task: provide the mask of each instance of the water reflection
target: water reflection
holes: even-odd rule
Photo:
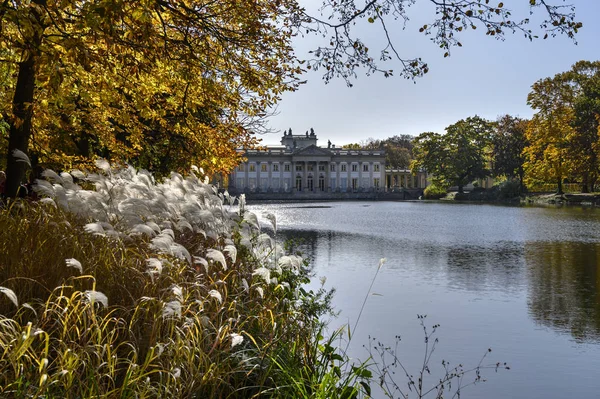
[[[528,306],[531,317],[538,323],[563,333],[569,333],[578,341],[600,341],[600,298],[598,294],[600,287],[599,261],[600,257],[600,244],[595,244],[576,242],[535,242],[525,244],[525,257],[528,268],[529,296]]]

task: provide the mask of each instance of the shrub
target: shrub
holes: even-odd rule
[[[433,183],[431,184],[425,188],[424,193],[424,198],[427,199],[439,199],[445,197],[447,194],[447,188],[442,186],[438,183]]]
[[[515,198],[520,196],[521,192],[521,187],[518,179],[511,180],[507,180],[501,183],[497,186],[499,191],[498,192],[498,198],[503,199],[510,199]]]
[[[319,316],[330,310],[330,295],[324,291],[308,292],[302,287],[308,280],[310,271],[300,257],[286,254],[273,238],[261,231],[256,216],[245,210],[243,196],[234,208],[234,200],[193,173],[186,177],[174,173],[158,185],[149,173],[128,168],[114,169],[101,161],[102,174],[44,172],[46,180],[37,182],[36,191],[43,199],[37,203],[13,202],[0,213],[0,397],[80,398],[85,397],[245,397],[269,395],[288,378],[272,361],[286,354],[286,366],[308,365],[307,350],[293,350],[300,344],[302,348],[318,347]]]

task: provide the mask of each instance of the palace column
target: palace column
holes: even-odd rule
[[[327,192],[331,192],[331,185],[330,187],[331,179],[331,173],[330,167],[331,169],[330,162],[325,162],[325,172],[326,170],[325,179],[326,179],[325,184],[325,191]]]
[[[367,188],[372,188],[374,187],[373,178],[373,162],[369,162],[369,187]],[[380,185],[381,183],[381,178],[380,180]]]
[[[348,188],[352,189],[352,183],[351,185],[352,180],[351,173],[352,166],[352,162],[347,162],[347,185],[346,189],[348,192]]]
[[[245,189],[249,187],[249,180],[250,162],[248,161],[246,161],[245,166],[245,174],[244,179],[245,181],[243,189]]]
[[[301,191],[307,191],[308,187],[308,161],[304,161],[303,174],[303,190]]]
[[[362,187],[363,181],[362,177],[363,171],[363,163],[364,162],[360,161],[358,167],[359,172],[358,181],[358,186],[359,188]]]
[[[340,162],[335,162],[336,182],[336,187],[332,188],[336,191],[338,187],[341,187],[340,178],[340,171],[341,165],[340,167]]]
[[[291,191],[294,192],[296,191],[296,165],[297,165],[295,161],[292,161],[291,164]]]
[[[272,186],[272,161],[268,161],[267,167],[268,169],[268,188],[271,188]]]

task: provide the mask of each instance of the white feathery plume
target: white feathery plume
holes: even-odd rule
[[[96,235],[105,235],[105,233],[104,229],[100,223],[89,223],[84,226],[84,230],[88,233]]]
[[[38,195],[53,198],[57,195],[56,194],[53,185],[49,182],[45,180],[37,179],[36,179],[34,184],[33,189]]]
[[[55,195],[54,199],[58,206],[65,210],[69,210],[69,202],[67,197],[66,192],[63,186],[59,184],[53,184]]]
[[[131,229],[130,234],[134,235],[139,234],[144,234],[150,237],[155,237],[156,233],[153,229],[145,224],[137,224]]]
[[[63,179],[57,173],[50,169],[45,169],[41,174],[41,176],[50,181],[53,183],[62,184],[64,183]]]
[[[164,229],[159,235],[152,239],[150,247],[153,249],[160,251],[164,253],[171,253],[171,246],[173,243],[173,237],[169,234],[167,232],[168,229]]]
[[[167,317],[180,317],[182,313],[182,304],[178,300],[175,300],[164,303],[164,307],[162,313],[162,317],[166,318]]]
[[[260,267],[260,268],[255,269],[253,273],[251,274],[254,276],[259,276],[259,277],[264,279],[267,285],[268,284],[270,283],[270,270],[264,267]]]
[[[51,198],[46,197],[39,200],[40,203],[50,205],[56,208],[57,206],[55,202],[52,198]]]
[[[264,292],[262,287],[258,286],[256,287],[255,288],[255,289],[258,293],[261,298],[264,298]]]
[[[215,298],[220,303],[222,303],[222,297],[220,293],[216,290],[212,289],[214,290],[210,290],[208,293],[209,296]]]
[[[231,342],[231,348],[233,348],[238,345],[239,345],[244,342],[243,341],[244,339],[242,335],[236,333],[232,333],[230,334]]]
[[[149,227],[157,234],[158,234],[161,232],[161,228],[159,227],[157,223],[151,221],[147,221],[146,224]]]
[[[227,266],[225,258],[222,252],[218,250],[214,249],[208,249],[206,253],[206,258],[218,263],[221,263],[223,270],[227,270]]]
[[[106,160],[102,158],[98,158],[95,163],[97,167],[105,172],[109,172],[110,170],[110,163]]]
[[[192,262],[191,256],[188,250],[182,245],[178,243],[173,243],[170,247],[170,253],[171,253],[175,256],[181,259],[186,259],[190,265]]]
[[[244,216],[244,221],[250,225],[250,226],[255,228],[256,229],[260,228],[259,227],[259,223],[257,217],[254,213],[248,212],[246,212]]]
[[[271,225],[272,226],[275,233],[276,233],[277,229],[277,223],[275,215],[272,213],[267,213],[264,215],[266,219],[270,221]]]
[[[104,307],[108,307],[108,299],[106,295],[101,292],[93,290],[86,290],[84,293],[89,302],[93,304],[97,302],[102,304]]]
[[[12,153],[12,155],[16,160],[18,162],[22,162],[26,163],[31,169],[31,162],[29,158],[26,153],[20,150],[16,149],[14,149]]]
[[[81,263],[76,259],[72,258],[67,258],[69,259],[65,259],[65,263],[67,267],[71,267],[76,269],[81,273],[79,274],[83,274],[83,271]]]
[[[18,309],[18,299],[14,291],[8,288],[0,286],[0,293],[3,293]]]
[[[246,292],[249,292],[249,285],[246,279],[244,279],[246,278],[242,279],[242,286]]]
[[[183,219],[182,219],[178,221],[175,227],[176,227],[178,231],[183,232],[186,230],[193,232],[194,230],[192,226],[187,220]]]
[[[199,256],[193,256],[194,264],[196,264],[203,265],[207,274],[208,274],[209,270],[209,265],[207,260]]]
[[[264,233],[263,233],[258,236],[257,240],[259,245],[271,249],[274,245],[274,241],[268,234]]]
[[[171,288],[172,292],[180,302],[183,301],[183,292],[182,288],[178,285],[173,285]]]
[[[160,275],[162,273],[163,265],[161,261],[159,259],[155,258],[150,258],[146,260],[147,264],[147,272],[152,278],[156,275]]]
[[[236,262],[237,254],[237,248],[232,244],[228,244],[224,247],[223,252],[226,253],[231,260],[232,264]]]
[[[70,172],[71,176],[72,176],[78,179],[85,179],[86,177],[86,175],[82,172],[79,170],[75,169]]]
[[[238,196],[239,213],[240,215],[244,215],[245,212],[246,200],[245,194],[240,194],[239,198]]]

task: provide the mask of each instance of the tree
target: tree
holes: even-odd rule
[[[413,173],[416,173],[422,169],[426,170],[430,178],[438,185],[442,187],[449,187],[449,183],[446,178],[449,172],[448,170],[451,159],[447,156],[450,154],[446,150],[446,144],[444,136],[433,132],[424,132],[417,136],[414,141],[414,147],[413,152],[414,158],[410,165]]]
[[[297,89],[303,62],[298,60],[291,46],[291,38],[301,32],[331,34],[330,45],[317,48],[305,65],[309,69],[324,68],[326,80],[338,76],[348,80],[355,75],[355,69],[365,65],[368,73],[377,72],[390,76],[394,72],[377,64],[360,38],[353,36],[353,24],[360,18],[380,25],[388,43],[381,53],[382,60],[396,58],[401,65],[400,75],[408,77],[420,76],[428,71],[428,65],[419,58],[401,58],[388,34],[387,19],[407,18],[407,9],[413,2],[405,0],[372,0],[359,7],[354,0],[339,2],[324,1],[323,11],[330,13],[329,17],[312,17],[294,0],[220,0],[162,0],[117,2],[112,0],[67,0],[59,2],[29,0],[0,2],[0,62],[6,70],[0,95],[3,119],[9,124],[6,195],[15,196],[25,174],[25,165],[14,158],[13,151],[31,152],[43,163],[57,162],[69,167],[94,155],[101,155],[124,161],[154,158],[153,154],[177,142],[173,155],[181,166],[197,160],[208,170],[227,170],[237,163],[236,147],[256,144],[251,132],[284,91]],[[527,27],[528,19],[514,20],[504,4],[490,5],[488,1],[451,0],[442,2],[431,0],[437,13],[431,24],[419,28],[449,55],[451,46],[461,46],[457,36],[464,30],[483,27],[487,35],[502,38],[505,31],[520,31],[529,39],[536,37]],[[550,34],[563,33],[572,37],[582,25],[574,19],[574,8],[549,4],[544,0],[530,0],[531,8],[542,7],[548,15],[541,28]]]
[[[488,164],[487,151],[494,124],[478,116],[474,116],[457,122],[447,127],[445,136],[434,133],[423,133],[414,140],[414,153],[415,159],[411,166],[414,172],[420,169],[425,169],[428,173],[433,174],[435,180],[442,186],[448,187],[454,185],[458,186],[458,190],[461,194],[465,185],[478,178],[484,178],[489,175]]]
[[[573,130],[574,112],[573,107],[574,93],[571,86],[565,83],[561,76],[539,80],[532,86],[532,90],[528,96],[528,104],[537,110],[526,130],[526,138],[530,145],[524,149],[527,159],[525,166],[530,181],[547,181],[551,180],[557,182],[557,194],[563,194],[562,182],[572,169],[574,157],[570,145],[575,131]]]
[[[288,24],[279,23],[301,13],[295,1],[285,0],[276,3],[265,0],[241,2],[235,0],[213,1],[129,1],[125,2],[72,0],[60,2],[34,0],[30,2],[4,1],[0,6],[2,61],[13,68],[15,81],[5,81],[2,107],[9,127],[6,195],[15,196],[26,169],[12,154],[15,149],[28,152],[31,146],[45,160],[64,159],[67,163],[88,157],[91,152],[112,155],[117,159],[129,161],[140,155],[147,144],[146,139],[161,130],[183,141],[191,155],[186,160],[201,159],[205,167],[215,170],[228,170],[237,162],[235,147],[255,143],[247,127],[277,101],[283,91],[296,89],[301,69],[289,43],[295,28]],[[60,136],[67,138],[65,147],[57,147]]]
[[[378,140],[371,137],[361,144],[363,149],[380,150],[384,150],[386,155],[386,167],[393,169],[405,169],[409,168],[412,158],[412,152],[414,136],[405,134],[401,135],[396,135],[383,140]]]
[[[600,165],[600,143],[598,134],[600,113],[600,61],[593,62],[587,61],[578,61],[570,70],[560,75],[573,88],[575,97],[573,101],[574,118],[573,122],[574,132],[573,138],[570,144],[575,155],[573,168],[575,173],[581,177],[582,187],[582,192],[593,190],[598,177]]]
[[[517,117],[513,117],[508,114],[499,118],[496,124],[491,138],[492,158],[492,171],[495,176],[505,176],[508,178],[519,178],[519,183],[520,191],[524,192],[524,164],[526,159],[523,152],[527,144],[525,133],[527,126],[527,121]]]

